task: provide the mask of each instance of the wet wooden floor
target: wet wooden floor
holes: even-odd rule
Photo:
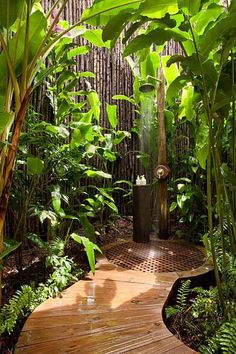
[[[90,275],[84,280],[78,282],[63,292],[62,297],[48,300],[39,306],[30,316],[24,326],[17,345],[16,354],[65,354],[70,353],[93,354],[120,354],[124,353],[143,354],[188,354],[196,352],[186,346],[171,334],[162,320],[162,308],[174,282],[180,277],[196,275],[209,271],[209,267],[205,265],[196,270],[178,273],[165,273],[154,274],[122,269],[107,262],[104,257],[98,262],[95,276]]]

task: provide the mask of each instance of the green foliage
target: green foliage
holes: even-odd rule
[[[217,289],[198,290],[192,305],[188,307],[184,324],[186,328],[204,341],[216,335],[205,349],[204,353],[235,352],[234,334],[235,326],[235,235],[236,231],[235,226],[235,175],[236,171],[235,146],[235,48],[236,41],[235,30],[235,12],[236,8],[234,0],[225,5],[218,0],[206,1],[165,0],[159,1],[147,0],[142,2],[130,1],[116,1],[112,6],[106,1],[95,1],[93,7],[85,11],[84,17],[95,16],[91,22],[105,26],[104,38],[115,41],[124,28],[129,27],[123,41],[125,45],[124,56],[135,53],[137,58],[127,58],[135,75],[134,92],[135,103],[142,102],[142,95],[139,91],[141,80],[147,80],[147,58],[154,43],[157,52],[161,52],[165,44],[171,39],[179,42],[184,54],[171,56],[164,64],[167,81],[167,110],[173,112],[172,124],[177,120],[184,122],[192,134],[188,159],[193,173],[185,172],[182,176],[189,178],[189,182],[179,180],[172,190],[176,192],[176,197],[170,207],[171,211],[178,210],[183,223],[197,231],[201,235],[207,232],[205,222],[207,213],[209,237],[204,236],[204,241],[211,253],[214,267]],[[179,312],[181,307],[169,308],[169,315]],[[173,138],[176,126],[167,132]],[[143,161],[147,162],[147,151],[142,155]],[[174,67],[174,76],[170,79],[171,67]],[[103,8],[106,12],[104,16],[99,16]],[[133,131],[140,132],[139,127],[135,127]],[[140,28],[148,20],[148,26]],[[113,19],[117,26],[117,30],[112,24]],[[225,328],[221,332],[218,328]]]
[[[17,320],[26,316],[30,313],[32,307],[32,303],[35,299],[35,294],[31,286],[23,285],[20,290],[17,291],[14,296],[10,299],[9,303],[5,305],[0,311],[0,334],[6,332],[10,334],[13,330],[16,324]]]
[[[5,304],[0,311],[0,334],[6,333],[11,334],[15,327],[18,321],[20,321],[26,317],[40,304],[50,297],[54,297],[60,294],[61,291],[70,284],[78,280],[78,276],[82,274],[82,271],[75,273],[75,265],[73,261],[66,256],[57,256],[55,255],[50,258],[50,266],[52,266],[53,271],[45,283],[41,283],[36,289],[29,285],[23,285],[9,301],[9,303]]]
[[[174,183],[173,188],[176,196],[176,200],[172,201],[169,209],[171,213],[175,212],[177,216],[180,229],[177,229],[177,234],[193,242],[199,242],[202,238],[202,234],[206,233],[207,227],[207,217],[206,202],[205,197],[200,187],[194,184],[192,180],[186,177],[178,178],[171,183],[175,182]],[[188,167],[192,168],[192,164]],[[190,174],[194,175],[193,172]]]
[[[124,190],[113,186],[113,178],[112,174],[113,166],[119,155],[116,148],[123,140],[130,137],[129,132],[117,130],[118,120],[116,105],[108,105],[108,118],[110,122],[111,128],[107,129],[99,125],[100,115],[100,103],[97,93],[91,89],[89,78],[95,76],[91,73],[76,73],[68,69],[69,65],[76,65],[75,56],[84,53],[76,49],[72,38],[63,38],[54,48],[48,59],[49,65],[55,69],[48,73],[46,93],[50,101],[55,116],[49,122],[45,122],[43,118],[31,109],[27,118],[26,129],[21,135],[20,146],[11,202],[18,213],[17,207],[24,201],[23,195],[29,196],[25,202],[24,213],[28,211],[30,217],[38,217],[42,223],[47,224],[48,240],[57,236],[64,238],[67,233],[66,228],[72,228],[72,231],[82,227],[84,236],[94,241],[106,222],[110,222],[119,213],[113,198],[113,193]],[[32,232],[21,225],[17,229],[22,229],[32,235]],[[77,85],[82,85],[87,89],[77,91]],[[29,172],[27,176],[23,173],[25,164]],[[19,219],[23,223],[27,219],[23,217]],[[40,188],[40,183],[44,183],[44,189]],[[36,156],[32,157],[31,153],[32,149]],[[50,194],[51,202],[47,199]],[[40,177],[38,182],[35,177]],[[21,234],[22,239],[26,236]],[[94,161],[97,160],[96,167]]]
[[[196,320],[195,323],[197,323],[200,328],[199,332],[204,333],[208,335],[213,332],[216,327],[219,326],[220,321],[222,318],[222,310],[220,309],[219,298],[218,293],[216,288],[213,288],[209,290],[202,290],[204,289],[199,290],[196,298],[194,299],[190,315]],[[207,323],[205,322],[210,321]]]
[[[112,3],[108,0],[104,0],[102,1],[95,1],[92,7],[85,10],[82,15],[82,20],[94,25],[103,24],[101,25],[107,24],[109,20],[119,13],[120,11],[129,10],[138,9],[139,5],[142,1],[143,0],[114,0]]]
[[[227,270],[226,265],[227,264],[224,264],[226,258],[229,261],[233,259],[234,257],[231,253],[231,249],[229,233],[230,231],[227,223],[224,219],[223,224],[224,240],[225,252],[223,252],[222,247],[222,236],[221,232],[222,232],[220,225],[216,226],[213,233],[214,246],[214,250],[216,255],[218,268],[223,275],[224,275]],[[209,236],[209,234],[208,233],[203,236],[203,242],[207,252],[208,257],[212,260],[212,248]]]
[[[176,305],[174,306],[169,306],[165,308],[166,318],[169,318],[178,314],[186,307],[188,298],[189,298],[189,294],[191,293],[192,289],[190,288],[191,284],[191,280],[187,279],[189,280],[182,281],[182,282],[177,292],[176,299]]]
[[[191,290],[190,288],[191,284],[191,280],[188,279],[188,280],[182,282],[182,283],[177,293],[176,301],[176,305],[180,308],[182,309],[186,306],[188,297]]]
[[[232,320],[224,323],[217,332],[215,336],[208,341],[207,345],[203,345],[199,348],[199,352],[201,353],[218,354],[216,353],[230,354],[234,354],[236,350],[236,341],[235,337],[236,325],[236,318],[233,318]]]
[[[95,250],[100,252],[101,253],[102,253],[101,249],[95,244],[88,239],[84,237],[78,235],[74,233],[71,236],[75,241],[84,246],[89,263],[91,269],[94,275],[95,271]]]
[[[0,6],[0,25],[5,28],[8,29],[12,26],[17,19],[20,14],[22,10],[22,7],[24,7],[24,0],[16,0],[14,3],[7,0],[2,0]]]
[[[6,257],[12,252],[16,250],[21,244],[21,242],[18,242],[14,240],[4,237],[3,246],[3,251],[1,255],[0,256],[0,260],[2,260]]]
[[[37,175],[38,177],[42,174],[44,166],[44,162],[40,159],[35,157],[28,157],[27,160],[27,170],[28,174],[33,175]]]
[[[223,353],[227,353],[231,354],[235,353],[236,349],[236,340],[235,336],[236,328],[236,317],[229,322],[224,323],[220,329],[219,332],[219,340],[221,349]]]
[[[116,128],[117,124],[118,124],[117,113],[117,106],[115,105],[111,105],[107,104],[106,107],[108,118],[110,124],[112,128]]]

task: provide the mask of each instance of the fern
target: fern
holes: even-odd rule
[[[191,286],[191,280],[189,279],[182,282],[180,287],[177,293],[176,304],[181,310],[185,307],[186,307],[187,303],[188,297],[191,291],[190,284]]]
[[[190,284],[191,286],[191,281],[189,278],[188,280],[182,281],[181,285],[177,292],[176,301],[176,306],[169,306],[165,309],[166,317],[169,318],[178,314],[186,307],[187,303],[188,297],[191,291]]]
[[[219,331],[219,340],[222,351],[223,354],[235,354],[236,352],[236,335],[235,337],[236,329],[236,317],[229,322],[224,323],[221,327]]]
[[[216,335],[208,341],[207,345],[202,345],[198,348],[199,352],[199,353],[206,354],[216,354],[220,353],[220,346],[219,339],[218,335]]]
[[[11,334],[17,322],[27,316],[39,305],[43,302],[50,297],[55,297],[70,283],[78,280],[76,273],[74,276],[75,263],[69,257],[65,256],[60,257],[55,255],[51,260],[54,271],[52,273],[45,283],[41,283],[36,290],[28,285],[23,285],[20,290],[17,290],[15,294],[10,300],[8,304],[4,305],[0,312],[0,335],[6,332],[9,334]]]
[[[224,266],[222,244],[222,238],[220,225],[218,225],[214,230],[213,235],[214,241],[214,245],[216,256],[217,265],[221,273],[225,272],[224,271]],[[231,249],[230,240],[228,233],[228,224],[226,220],[224,220],[223,224],[224,238],[225,246],[227,254],[229,254]],[[205,234],[203,237],[203,242],[207,252],[208,258],[212,258],[211,242],[210,241],[209,234]]]
[[[27,285],[23,285],[20,290],[19,289],[11,299],[8,304],[4,305],[0,313],[0,335],[6,331],[10,334],[13,330],[18,319],[22,318],[26,316],[30,313],[30,309],[31,305],[35,298],[35,294],[32,288]]]
[[[230,255],[229,257],[228,255],[227,263],[224,274],[225,282],[225,283],[229,289],[230,289],[234,296],[235,294],[236,296],[236,258],[234,255]]]
[[[216,354],[220,353],[225,354],[235,354],[236,352],[236,339],[235,335],[236,331],[236,318],[234,318],[230,321],[224,323],[217,332],[215,336],[210,339],[207,344],[208,345],[203,345],[199,348],[199,352],[203,354]]]

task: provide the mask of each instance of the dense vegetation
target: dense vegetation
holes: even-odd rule
[[[104,227],[118,212],[114,199],[114,192],[124,190],[125,184],[129,189],[132,184],[127,181],[116,181],[113,172],[121,141],[131,137],[131,133],[119,130],[116,104],[106,103],[106,114],[110,125],[108,129],[100,125],[100,104],[98,95],[91,87],[89,80],[95,74],[76,70],[76,56],[88,54],[89,46],[78,46],[74,40],[78,36],[82,36],[94,45],[112,48],[119,39],[124,47],[123,55],[127,60],[134,74],[133,97],[128,97],[118,92],[114,99],[127,101],[133,104],[137,118],[131,131],[140,137],[140,152],[138,156],[143,171],[151,177],[161,143],[156,138],[160,129],[160,118],[164,118],[167,137],[168,164],[173,171],[168,183],[170,199],[169,211],[177,215],[178,235],[195,242],[203,242],[214,267],[216,287],[209,290],[197,289],[191,290],[189,282],[181,286],[176,307],[169,309],[168,316],[186,312],[185,327],[191,331],[194,325],[201,335],[202,353],[235,353],[236,347],[233,335],[236,327],[236,261],[235,257],[236,239],[236,125],[235,109],[236,1],[198,0],[193,2],[186,0],[95,0],[92,7],[85,10],[79,23],[70,25],[65,21],[60,21],[60,17],[68,1],[57,1],[46,15],[39,1],[17,0],[13,5],[4,0],[0,6],[0,39],[2,51],[0,55],[1,82],[0,86],[1,144],[0,179],[0,244],[1,264],[10,253],[18,252],[18,269],[22,268],[22,251],[30,242],[43,250],[50,273],[46,284],[39,284],[37,288],[24,286],[3,309],[0,315],[1,322],[0,333],[11,332],[18,317],[28,313],[43,300],[59,292],[77,277],[76,264],[64,253],[70,239],[84,245],[90,266],[94,273],[96,242]],[[43,88],[49,99],[53,114],[50,119],[35,111],[35,107],[29,104],[34,89]],[[176,168],[174,140],[183,125],[188,130],[189,146],[177,172]],[[13,233],[5,236],[4,225],[8,203],[12,210],[18,214],[18,224]],[[41,223],[45,225],[42,235],[28,230],[26,219],[38,217]],[[165,56],[161,54],[169,41],[179,42],[180,52],[172,56]],[[188,294],[194,292],[192,310],[186,311]],[[81,25],[85,22],[93,26],[103,26],[98,30],[91,30]],[[146,82],[155,89],[146,92],[141,88]]]

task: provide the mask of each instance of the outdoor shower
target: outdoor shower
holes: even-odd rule
[[[158,79],[149,75],[147,76],[147,80],[141,84],[139,89],[143,94],[155,91],[155,85],[153,85],[149,79],[157,81],[159,84],[157,90],[157,118],[158,128],[157,165],[154,169],[153,174],[159,180],[157,192],[159,223],[159,238],[164,239],[168,239],[168,216],[167,193],[167,180],[170,174],[170,170],[167,164],[166,139],[165,118],[164,114],[165,104],[165,90],[164,77],[162,69],[158,69]],[[143,186],[134,186],[134,192],[133,205],[135,206],[133,214],[134,218],[134,241],[139,242],[148,242],[151,226],[151,185]]]

